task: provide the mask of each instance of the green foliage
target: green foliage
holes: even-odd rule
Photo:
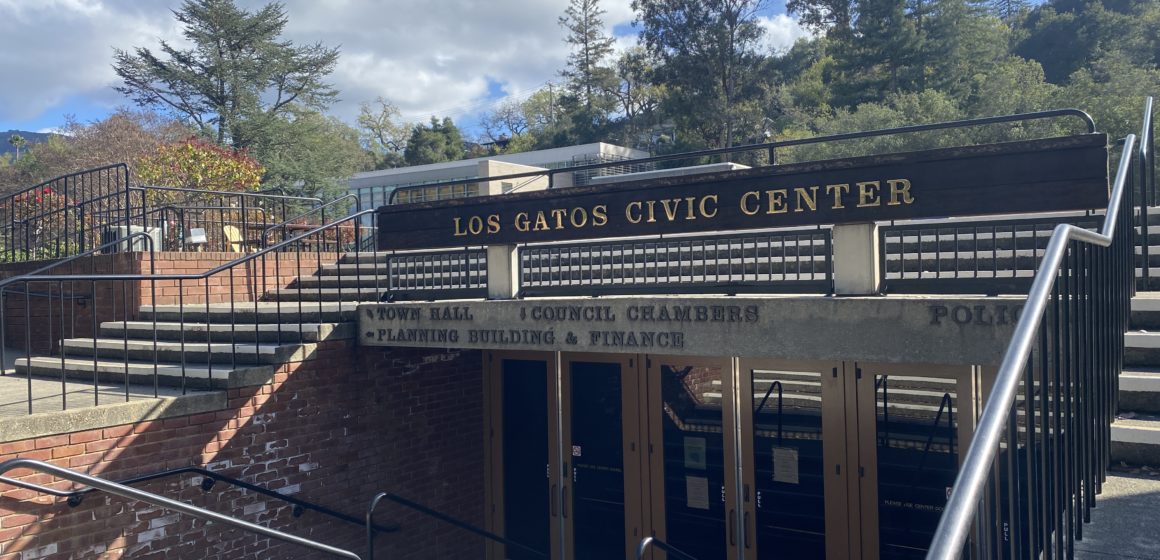
[[[387,169],[404,165],[403,153],[405,149],[407,140],[413,125],[400,121],[399,108],[383,97],[379,97],[372,103],[361,103],[360,113],[357,119],[359,140],[364,149],[371,153],[373,169]]]
[[[441,121],[432,116],[429,125],[415,125],[407,142],[404,157],[407,165],[418,165],[458,160],[463,158],[465,154],[461,133],[450,118],[445,118]]]
[[[663,111],[687,134],[695,137],[695,143],[705,147],[732,146],[737,139],[751,137],[762,120],[761,105],[769,91],[760,74],[762,57],[756,49],[763,33],[756,16],[765,6],[765,0],[719,0],[708,2],[697,0],[634,0],[633,5],[642,28],[640,41],[659,64],[654,73],[665,86],[667,94],[662,102]]]
[[[604,34],[602,17],[605,12],[599,5],[599,0],[571,0],[564,16],[559,18],[559,24],[568,31],[565,41],[571,45],[571,52],[567,60],[567,67],[560,74],[567,79],[569,91],[583,107],[579,120],[599,123],[612,107],[614,101],[607,92],[612,89],[616,77],[613,68],[604,65],[605,60],[612,54],[614,39]]]
[[[358,171],[373,168],[376,156],[364,149],[360,142],[360,132],[338,119],[307,108],[294,106],[288,118],[276,120],[274,126],[270,127],[262,142],[254,146],[250,153],[266,168],[261,182],[264,188],[281,188],[286,194],[331,198],[340,194],[347,188],[342,180]]]

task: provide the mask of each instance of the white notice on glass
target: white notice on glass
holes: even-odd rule
[[[705,438],[701,437],[690,437],[686,436],[684,439],[684,463],[686,469],[693,469],[702,470],[706,469],[706,463],[707,443]]]
[[[700,477],[686,476],[687,506],[692,509],[698,509],[707,510],[710,508],[709,499],[709,490],[708,479],[705,477]]]
[[[773,447],[773,481],[794,484],[799,484],[799,464],[798,452],[797,448]]]

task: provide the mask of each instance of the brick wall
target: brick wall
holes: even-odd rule
[[[313,360],[285,366],[270,385],[229,390],[229,406],[223,411],[0,444],[0,459],[19,457],[41,459],[115,480],[190,465],[202,465],[360,518],[374,492],[388,489],[475,524],[482,524],[483,480],[481,357],[479,353],[391,349],[356,349],[351,341],[324,342]],[[116,558],[215,559],[323,558],[304,549],[103,494],[90,494],[77,509],[26,490],[0,487],[0,560]],[[295,519],[288,504],[217,484],[209,494],[197,487],[198,478],[188,476],[143,484],[140,488],[364,554],[364,529],[310,511]],[[400,531],[379,536],[375,554],[394,559],[481,557],[483,542],[449,526],[384,504],[376,520],[384,525],[399,523]],[[13,471],[26,481],[66,488],[68,484],[45,476]]]

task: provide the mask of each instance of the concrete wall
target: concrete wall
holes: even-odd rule
[[[384,488],[475,524],[482,524],[483,482],[481,355],[477,352],[355,349],[351,340],[323,343],[313,360],[285,365],[271,384],[229,390],[227,406],[220,411],[0,443],[0,460],[21,457],[39,459],[113,480],[186,466],[199,465],[361,518],[372,495]],[[133,559],[218,559],[323,558],[307,550],[106,495],[90,494],[77,509],[27,490],[0,485],[0,560]],[[364,528],[308,512],[295,519],[288,505],[218,483],[209,494],[198,488],[199,477],[189,475],[138,485],[143,489],[364,554]],[[378,537],[376,555],[396,559],[481,557],[483,542],[447,525],[384,504],[376,519],[381,525],[398,524],[400,531]],[[7,475],[65,490],[70,485],[46,475],[15,471]]]
[[[527,192],[547,189],[549,181],[547,175],[517,178],[501,181],[480,181],[480,195],[497,195],[504,194],[504,183],[510,184],[509,192]],[[516,164],[493,160],[479,161],[478,168],[478,177],[491,177],[540,171],[547,171],[543,168]]]

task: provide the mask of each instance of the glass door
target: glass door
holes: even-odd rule
[[[649,434],[649,496],[645,499],[650,512],[651,535],[696,558],[735,558],[739,539],[737,525],[741,517],[737,504],[737,472],[735,466],[733,365],[728,358],[706,359],[679,357],[647,356],[648,404],[641,408],[646,411]],[[652,558],[664,558],[658,551]]]
[[[636,544],[643,537],[642,488],[639,418],[640,380],[637,356],[578,354],[564,354],[562,382],[563,423],[562,438],[564,480],[561,484],[567,557],[579,559],[603,559],[632,558]]]
[[[860,438],[863,442],[861,461],[869,470],[860,488],[865,517],[877,520],[874,533],[865,536],[866,558],[889,560],[922,560],[943,511],[959,468],[964,444],[969,443],[976,416],[977,377],[973,368],[916,364],[875,364],[855,363],[855,367],[864,383],[860,388],[862,400],[872,404],[860,410]]]
[[[744,534],[745,559],[792,559],[811,560],[856,558],[857,547],[850,537],[850,485],[858,481],[849,475],[847,456],[849,452],[847,406],[846,378],[841,362],[753,360],[739,360],[738,387],[743,496],[752,494],[752,499],[744,502]]]
[[[485,529],[546,555],[550,555],[559,539],[559,527],[552,523],[559,515],[551,492],[559,487],[552,482],[550,466],[555,427],[552,411],[555,365],[554,356],[546,353],[488,353],[486,357],[486,435],[488,456],[485,462],[485,499],[489,505]],[[523,548],[487,542],[488,558],[519,560],[541,557]]]

